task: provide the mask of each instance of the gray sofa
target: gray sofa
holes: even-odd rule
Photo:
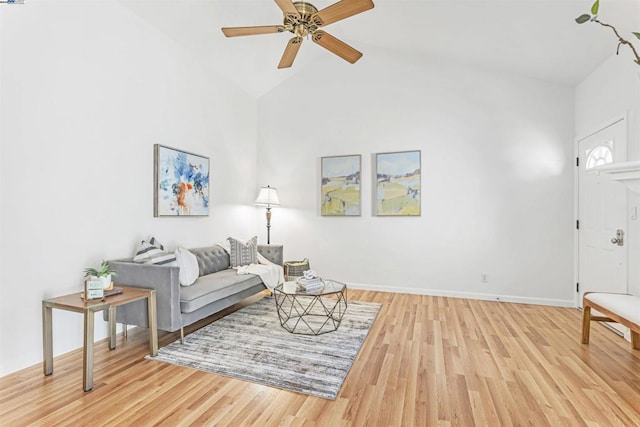
[[[156,290],[158,329],[171,332],[179,330],[184,340],[184,327],[224,309],[250,296],[267,289],[259,276],[250,274],[240,275],[230,267],[230,256],[221,246],[215,245],[208,247],[189,249],[197,257],[199,268],[199,277],[193,285],[186,287],[181,286],[179,282],[179,267],[136,263],[129,259],[109,260],[109,266],[116,274],[116,284],[152,289]],[[118,308],[116,322],[125,324],[149,327],[145,301],[137,301]],[[275,264],[283,265],[282,246],[258,245],[258,252]]]

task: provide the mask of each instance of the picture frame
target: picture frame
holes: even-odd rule
[[[375,158],[376,167],[375,199],[374,211],[376,216],[421,216],[421,150],[413,151],[407,151],[376,153]]]
[[[154,217],[180,217],[209,216],[209,193],[210,183],[209,158],[182,150],[154,143]]]
[[[329,156],[321,158],[321,216],[361,216],[361,155],[351,155]]]

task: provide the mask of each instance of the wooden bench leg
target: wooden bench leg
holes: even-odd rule
[[[632,348],[638,350],[640,350],[640,333],[635,331],[631,330],[631,340]]]
[[[591,307],[584,305],[583,307],[582,330],[582,344],[589,344],[590,331],[591,317]]]

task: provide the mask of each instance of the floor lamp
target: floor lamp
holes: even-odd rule
[[[262,187],[255,201],[255,204],[261,206],[266,206],[267,232],[267,244],[270,244],[270,232],[271,224],[270,226],[271,216],[271,207],[280,205],[276,189],[269,186],[265,187]]]

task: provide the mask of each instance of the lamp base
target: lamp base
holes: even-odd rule
[[[266,212],[267,226],[266,224],[267,230],[267,244],[270,244],[270,233],[271,223],[270,225],[271,217],[271,208],[269,207],[266,208]]]

